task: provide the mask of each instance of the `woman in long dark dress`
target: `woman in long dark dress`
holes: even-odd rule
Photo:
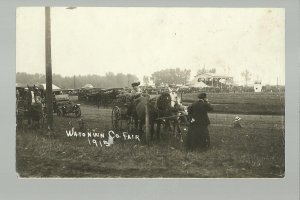
[[[186,140],[186,149],[190,151],[197,149],[207,149],[210,145],[210,138],[209,133],[208,126],[210,123],[210,121],[207,113],[213,109],[207,99],[206,93],[202,93],[198,95],[199,100],[193,103],[188,109],[188,114],[191,119],[191,123],[189,126],[189,128]]]

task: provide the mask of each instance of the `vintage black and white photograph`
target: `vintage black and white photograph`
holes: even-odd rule
[[[17,7],[16,12],[16,171],[19,178],[283,178],[285,173],[285,8],[221,8],[179,7]]]

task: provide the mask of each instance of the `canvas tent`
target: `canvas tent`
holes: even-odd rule
[[[186,85],[183,85],[178,88],[185,89],[189,88],[190,87]]]
[[[197,82],[191,86],[194,87],[199,88],[203,88],[210,87],[205,84],[206,83],[200,82]]]
[[[62,89],[57,86],[53,84],[52,85],[52,90],[55,91],[59,91]],[[46,90],[46,84],[40,84],[39,87],[40,87],[45,90]]]
[[[94,88],[91,84],[87,84],[82,87],[80,88],[83,89],[90,89]]]
[[[187,84],[188,86],[198,88],[203,88],[210,87],[201,81],[199,83],[195,78],[194,80]]]
[[[16,83],[16,88],[27,88],[27,85],[22,83]]]

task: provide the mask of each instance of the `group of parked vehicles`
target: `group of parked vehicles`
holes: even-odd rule
[[[17,126],[21,126],[26,119],[28,124],[36,124],[39,126],[43,126],[44,122],[47,117],[46,94],[45,89],[37,85],[30,85],[32,86],[27,85],[17,84],[16,87],[16,110]],[[72,114],[76,117],[80,117],[81,113],[80,104],[77,104],[70,101],[69,94],[65,94],[60,90],[54,90],[52,96],[53,94],[53,112],[60,116],[64,116]]]

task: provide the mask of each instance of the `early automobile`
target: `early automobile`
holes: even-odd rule
[[[54,109],[56,112],[58,116],[65,116],[69,114],[75,114],[76,117],[80,117],[81,115],[81,113],[80,104],[77,104],[70,101],[69,96],[68,94],[63,94],[59,95],[55,95],[54,102]]]

